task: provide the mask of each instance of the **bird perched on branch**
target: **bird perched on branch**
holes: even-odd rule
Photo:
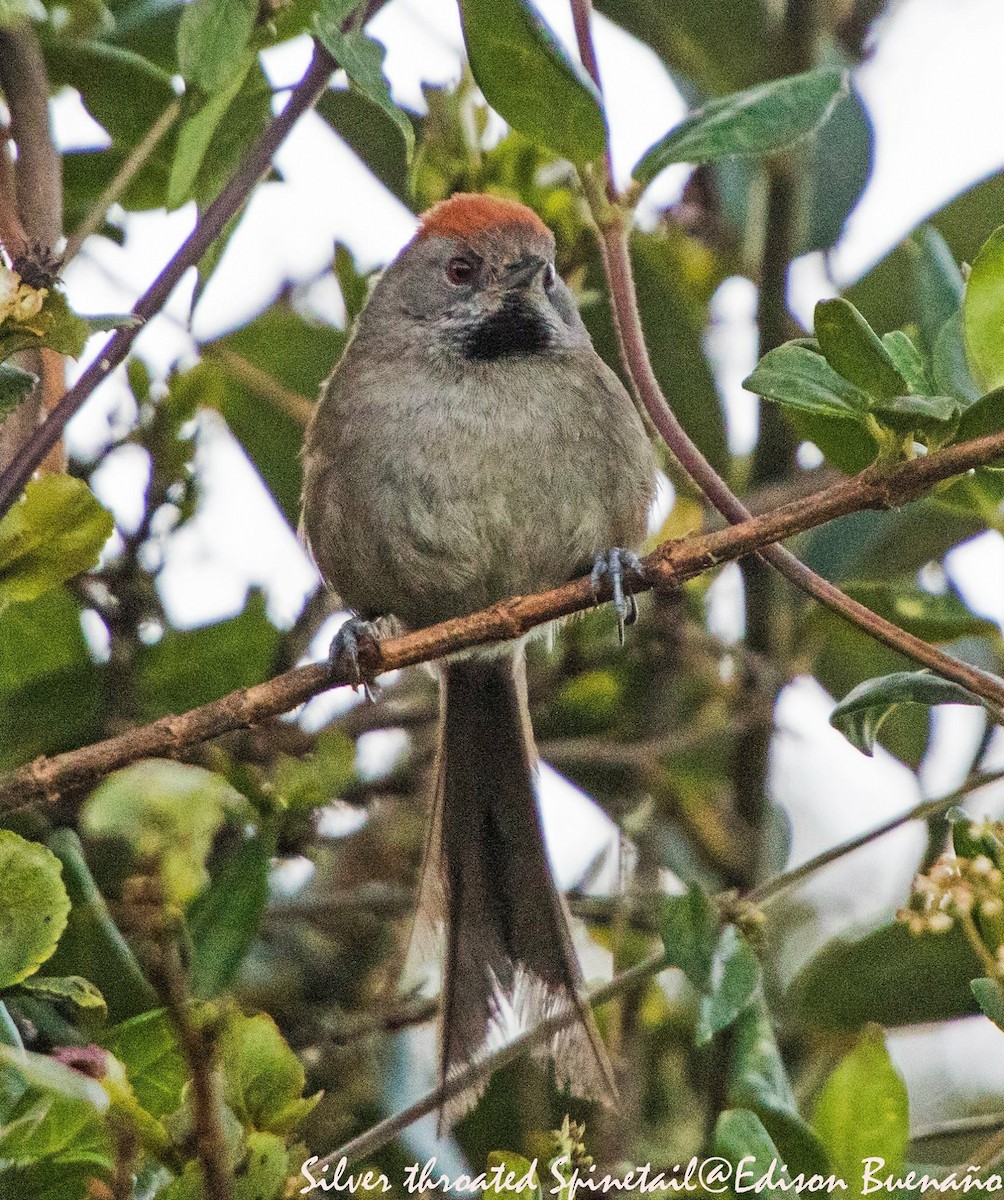
[[[533,211],[511,200],[460,193],[425,212],[416,235],[379,279],[310,422],[304,452],[303,529],[319,570],[357,617],[342,627],[331,652],[357,664],[360,639],[374,636],[370,621],[390,613],[410,629],[469,614],[508,597],[557,586],[584,573],[611,577],[621,624],[627,610],[623,577],[635,567],[654,485],[654,458],[641,419],[621,383],[593,348],[570,291],[554,271],[554,236]],[[436,935],[446,940],[439,1044],[442,1081],[502,1045],[514,1024],[526,1029],[555,1014],[575,1012],[550,1048],[560,1078],[580,1093],[604,1099],[615,1094],[613,1075],[591,1012],[581,999],[581,980],[564,906],[550,873],[534,789],[535,755],[527,706],[522,643],[511,643],[442,662],[440,734],[435,794],[411,950],[422,952]],[[440,1125],[450,1125],[477,1099],[477,1086],[446,1102]]]

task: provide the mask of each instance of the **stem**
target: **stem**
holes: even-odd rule
[[[654,373],[645,344],[635,291],[628,245],[627,215],[622,205],[611,203],[587,171],[582,179],[597,224],[615,324],[625,370],[655,427],[688,475],[723,516],[734,525],[747,521],[749,512],[690,439],[665,399]],[[988,683],[988,677],[885,620],[806,567],[786,549],[773,545],[763,549],[762,557],[805,593],[885,645],[924,665],[945,678],[960,682],[962,675],[971,681],[979,679],[979,689],[970,682],[962,684],[983,696],[988,685],[999,697],[1000,683]],[[590,39],[588,16],[591,10],[591,0],[570,0],[580,15],[575,27]],[[584,63],[590,61],[590,53],[579,46]]]
[[[871,830],[846,841],[810,859],[805,863],[766,882],[749,893],[747,899],[754,904],[764,904],[822,868],[890,832],[914,820],[927,820],[943,815],[949,809],[977,789],[1004,778],[1003,772],[974,775],[945,797],[921,803],[906,812]]]
[[[75,257],[86,238],[100,228],[108,209],[123,193],[177,119],[181,111],[182,101],[177,97],[160,115],[143,138],[128,155],[117,172],[79,225],[69,237],[63,256],[64,265]]]
[[[197,223],[193,231],[134,308],[133,314],[143,322],[158,314],[187,270],[197,264],[232,216],[239,210],[254,186],[268,170],[273,155],[299,117],[316,102],[325,89],[335,65],[331,55],[315,41],[314,57],[302,80],[291,92],[285,108],[270,122],[230,180]],[[58,441],[67,422],[111,371],[123,361],[139,332],[139,325],[116,331],[102,351],[55,407],[48,418],[27,441],[0,477],[0,517],[15,502],[48,450]]]
[[[219,1087],[215,1072],[212,1041],[193,1018],[186,990],[185,977],[174,938],[164,940],[161,949],[161,969],[163,998],[190,1074],[191,1094],[196,1151],[201,1165],[207,1200],[233,1200],[233,1179],[222,1121]]]
[[[936,482],[1004,457],[1004,431],[902,463],[885,475],[871,468],[812,496],[714,532],[663,543],[643,561],[644,574],[632,589],[637,593],[655,588],[672,588],[704,572],[855,510],[899,506],[927,492]],[[325,689],[356,682],[346,674],[336,675],[327,665],[315,664],[286,672],[266,682],[242,689],[180,716],[169,716],[104,741],[48,758],[43,757],[0,776],[0,814],[11,813],[41,800],[52,804],[64,792],[85,788],[111,771],[147,756],[177,755],[190,746],[291,710]],[[548,591],[500,602],[485,610],[379,643],[362,665],[372,675],[445,657],[455,652],[515,638],[540,625],[585,610],[610,597],[609,584],[594,592],[587,577]],[[887,643],[952,679],[1000,710],[1004,705],[1004,681],[945,655],[891,625]],[[884,621],[873,633],[883,641],[887,636]],[[876,617],[861,605],[864,622]]]
[[[335,1165],[344,1157],[348,1165],[372,1154],[390,1141],[411,1124],[439,1108],[443,1103],[517,1058],[526,1050],[547,1039],[578,1018],[578,1012],[574,1009],[545,1020],[487,1058],[470,1065],[402,1112],[377,1124],[336,1150],[313,1163],[310,1168],[315,1177],[320,1177],[327,1168]],[[586,998],[588,1005],[596,1007],[668,966],[664,952],[658,951],[597,989]]]

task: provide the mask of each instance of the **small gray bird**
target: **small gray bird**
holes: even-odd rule
[[[594,351],[569,289],[554,271],[554,237],[536,214],[519,203],[490,196],[458,194],[427,211],[418,232],[378,281],[308,427],[304,452],[303,529],[319,570],[358,618],[343,627],[331,653],[353,657],[367,622],[390,613],[410,629],[471,613],[508,597],[548,589],[585,573],[612,575],[623,621],[622,573],[636,564],[654,486],[654,457],[641,420],[618,378]],[[441,664],[441,718],[436,788],[411,950],[426,952],[431,935],[446,936],[440,1030],[441,1081],[504,1043],[513,1030],[573,1009],[577,1017],[550,1046],[559,1077],[579,1093],[607,1099],[616,1094],[612,1071],[582,990],[565,909],[551,876],[534,789],[535,753],[527,708],[522,643],[450,659]],[[441,1128],[452,1123],[478,1098],[477,1086],[450,1100],[440,1113]]]

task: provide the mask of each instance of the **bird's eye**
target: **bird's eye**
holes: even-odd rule
[[[553,263],[548,263],[545,267],[542,279],[545,290],[549,290],[554,286],[556,279],[556,273]]]
[[[459,285],[469,284],[473,279],[475,274],[475,266],[468,259],[459,256],[450,259],[446,267],[446,277],[452,284]]]

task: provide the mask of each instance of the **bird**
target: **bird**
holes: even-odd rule
[[[410,631],[475,612],[505,599],[550,588],[583,575],[611,579],[622,628],[654,489],[655,455],[635,403],[592,344],[571,291],[555,270],[555,236],[535,211],[517,201],[497,195],[458,192],[420,216],[417,232],[375,283],[340,360],[322,390],[304,440],[301,531],[323,578],[352,614],[332,644],[332,659],[358,669],[360,646],[388,616]],[[444,1086],[521,1031],[554,1016],[569,1018],[544,1051],[554,1062],[557,1080],[577,1094],[608,1101],[616,1097],[616,1079],[591,1011],[582,998],[583,979],[571,940],[567,908],[552,878],[535,789],[536,756],[527,703],[524,640],[448,657],[438,665],[441,701],[432,809],[408,959],[412,963],[444,948],[439,1027],[439,1077]],[[481,1079],[443,1101],[439,1129],[447,1129],[475,1103],[485,1083]]]

